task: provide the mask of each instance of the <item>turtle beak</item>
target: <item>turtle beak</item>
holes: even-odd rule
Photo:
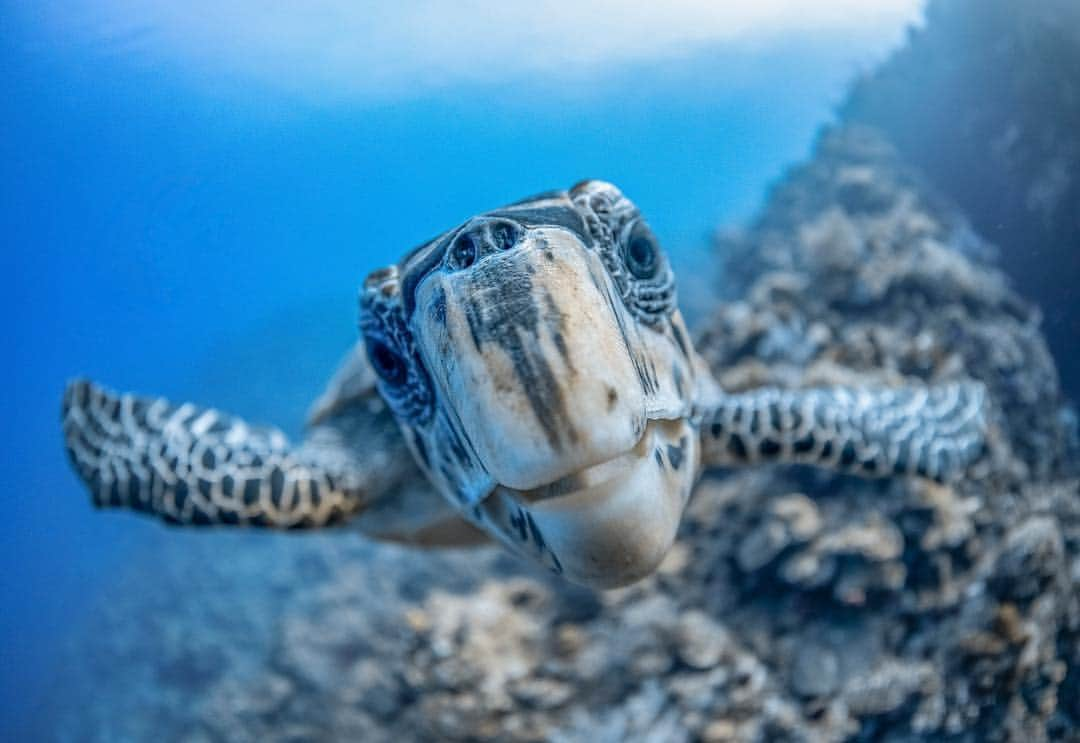
[[[693,484],[698,454],[698,440],[688,420],[651,421],[635,449],[614,460],[581,471],[544,488],[540,495],[499,487],[480,505],[487,523],[510,525],[503,538],[511,547],[535,559],[574,582],[598,588],[610,588],[630,584],[654,571],[674,542],[683,511]]]
[[[465,269],[430,274],[417,288],[414,328],[427,368],[457,416],[464,434],[493,480],[509,488],[530,491],[633,450],[642,437],[648,420],[647,373],[632,353],[628,334],[636,332],[596,255],[568,230],[546,228],[527,231],[513,246],[489,253]]]

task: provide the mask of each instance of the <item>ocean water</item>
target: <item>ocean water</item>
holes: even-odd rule
[[[614,181],[639,204],[675,260],[689,308],[703,305],[714,275],[706,253],[712,229],[748,217],[785,166],[800,159],[857,72],[885,53],[882,42],[821,35],[780,36],[759,44],[705,46],[672,58],[618,62],[582,78],[558,79],[530,73],[499,81],[461,82],[370,97],[301,95],[260,81],[220,80],[140,53],[139,38],[105,35],[93,44],[71,42],[53,28],[38,7],[7,8],[0,29],[0,82],[2,90],[0,217],[5,278],[5,406],[0,633],[0,738],[39,728],[29,724],[60,674],[55,651],[92,606],[101,587],[133,561],[154,560],[152,545],[167,528],[129,514],[94,512],[64,458],[58,425],[59,401],[66,379],[85,375],[110,386],[208,403],[297,432],[304,408],[355,336],[355,292],[365,273],[475,212],[589,176]]]

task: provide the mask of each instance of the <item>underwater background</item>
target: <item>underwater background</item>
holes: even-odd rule
[[[795,163],[859,156],[860,166],[928,189],[926,213],[950,226],[958,252],[1002,268],[1019,296],[1042,311],[1014,313],[1036,350],[1044,331],[1053,360],[1031,353],[1027,368],[1049,369],[1023,398],[1039,409],[1024,431],[1047,436],[1036,472],[1057,482],[1053,503],[1075,503],[1075,418],[1067,401],[1080,393],[1080,297],[1080,18],[1068,2],[1012,3],[920,2],[824,3],[812,13],[793,3],[764,3],[760,14],[709,10],[710,3],[676,3],[668,14],[634,14],[609,3],[582,3],[577,16],[542,22],[544,2],[519,15],[484,3],[398,8],[324,2],[319,20],[249,3],[137,4],[116,2],[7,3],[0,12],[0,78],[4,95],[0,201],[9,342],[5,507],[0,620],[0,737],[7,739],[138,739],[156,728],[170,740],[199,716],[233,720],[218,708],[184,709],[200,692],[223,688],[229,662],[258,677],[263,652],[298,633],[320,632],[319,614],[300,628],[276,627],[303,583],[326,581],[337,560],[365,560],[435,582],[439,567],[416,567],[427,558],[338,544],[350,536],[184,533],[126,513],[95,513],[67,464],[59,431],[60,396],[67,379],[83,375],[117,388],[206,403],[299,434],[305,410],[355,338],[356,290],[366,273],[473,213],[590,176],[615,182],[638,204],[674,260],[684,311],[707,336],[718,301],[743,296],[769,265],[758,233],[778,228],[765,208]],[[183,631],[185,611],[203,611],[213,590],[237,601],[220,606],[221,625],[250,634],[250,652],[162,664],[162,646],[146,639]],[[238,739],[257,730],[295,731],[295,739],[343,736],[345,727],[296,727],[286,713],[243,727],[202,725],[192,739]],[[1080,578],[1074,521],[1059,536],[1065,596]],[[301,690],[331,685],[334,672],[293,656],[285,662],[311,671]],[[1074,734],[1074,707],[1046,713],[1056,733]],[[1075,615],[1051,644],[1077,658]],[[234,583],[198,573],[202,566],[232,561]],[[1080,691],[1075,671],[1061,671],[1059,697]],[[837,127],[874,126],[874,135],[836,134]],[[970,313],[980,323],[1011,297]],[[269,563],[295,559],[301,567],[283,574]],[[117,700],[137,685],[143,705]],[[715,339],[713,361],[736,352]],[[678,729],[664,724],[637,732],[655,736]],[[896,722],[870,706],[876,725]],[[109,631],[130,632],[122,649]],[[595,599],[567,598],[576,611]],[[170,597],[152,591],[156,573]],[[897,671],[896,688],[916,683]],[[608,719],[611,736],[629,734]],[[293,717],[318,718],[318,706]]]

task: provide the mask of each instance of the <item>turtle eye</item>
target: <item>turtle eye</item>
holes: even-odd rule
[[[624,243],[624,258],[627,268],[634,277],[644,280],[654,278],[657,274],[661,264],[658,244],[650,229],[639,221],[633,224]]]
[[[388,384],[398,386],[404,384],[407,379],[407,369],[404,359],[384,342],[375,340],[368,343],[368,356],[376,372],[381,379]]]

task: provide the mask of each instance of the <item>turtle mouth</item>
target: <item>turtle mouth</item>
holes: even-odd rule
[[[637,443],[631,449],[597,464],[576,471],[541,486],[524,490],[512,488],[501,484],[497,487],[529,503],[552,500],[586,492],[602,493],[610,489],[604,487],[634,474],[648,459],[658,437],[663,438],[664,428],[678,424],[678,420],[658,419],[649,419]]]
[[[692,423],[686,417],[649,420],[632,448],[535,488],[515,489],[498,484],[481,510],[485,526],[495,535],[516,550],[541,561],[573,581],[597,587],[612,587],[632,582],[655,569],[672,544],[696,473],[697,451]]]

